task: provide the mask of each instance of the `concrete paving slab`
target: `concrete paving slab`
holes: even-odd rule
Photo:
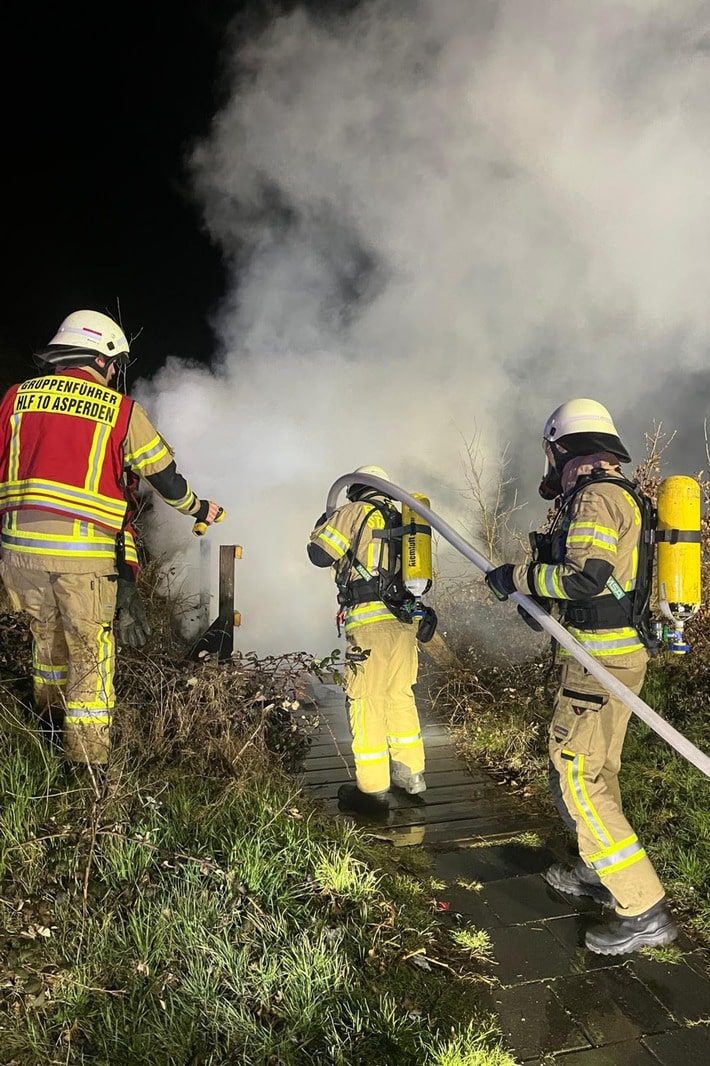
[[[661,1032],[676,1026],[669,1014],[661,1008],[646,987],[625,967],[601,970],[594,973],[579,974],[553,983],[552,988],[563,1007],[583,1030],[590,1043],[596,1046],[636,1039],[646,1034]]]
[[[539,1061],[539,1066],[574,1066],[658,1066],[657,1060],[646,1050],[641,1041],[623,1041],[625,1042],[603,1047],[593,1048],[587,1051],[572,1052],[561,1056],[547,1057]],[[526,1066],[536,1066],[535,1063],[526,1063]]]
[[[657,960],[636,952],[630,965],[634,973],[653,994],[660,1003],[680,1022],[697,1022],[701,1020],[710,1021],[710,981],[690,967],[683,961],[675,965]]]
[[[450,886],[437,890],[437,899],[444,903],[448,904],[448,913],[459,918],[459,924],[486,930],[493,928],[501,928],[503,924],[496,914],[491,910],[481,898],[478,891],[454,885]]]
[[[705,1025],[682,1028],[670,1032],[644,1037],[643,1043],[662,1066],[698,1066],[710,1062],[710,1026]]]
[[[588,950],[585,945],[584,938],[592,920],[599,920],[603,913],[603,909],[592,901],[569,897],[570,904],[578,911],[581,907],[585,909],[585,913],[575,913],[568,917],[555,918],[547,923],[547,927],[554,937],[560,941],[573,958],[575,970],[580,973],[627,965],[628,957],[597,954]]]
[[[514,842],[504,844],[470,848],[463,848],[437,852],[434,857],[434,875],[445,880],[460,878],[473,881],[487,882],[534,873],[538,873],[547,868],[554,859],[552,852],[544,847],[530,847]]]
[[[569,915],[575,910],[570,903],[565,902],[563,898],[550,890],[542,878],[537,874],[523,876],[486,883],[481,892],[481,897],[486,904],[501,920],[504,924],[515,925],[537,922],[547,918]]]
[[[503,986],[508,986],[565,976],[573,972],[572,960],[559,942],[549,932],[543,922],[534,925],[512,926],[489,930],[494,956],[497,963],[494,974]]]
[[[498,1016],[504,1046],[513,1053],[516,1058],[523,1061],[550,1052],[563,1052],[590,1048],[590,1043],[576,1022],[564,1009],[548,984],[543,981],[496,990],[491,1001]]]

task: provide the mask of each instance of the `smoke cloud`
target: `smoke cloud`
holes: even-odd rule
[[[237,45],[228,61],[233,92],[190,162],[205,224],[222,251],[232,284],[214,325],[220,342],[213,373],[172,360],[142,394],[199,492],[223,503],[230,514],[211,539],[243,543],[236,598],[245,619],[239,646],[264,652],[304,649],[325,653],[335,645],[333,584],[306,561],[305,545],[333,480],[363,463],[381,464],[401,487],[429,494],[435,511],[466,530],[465,442],[478,433],[487,465],[494,470],[507,443],[520,497],[530,501],[520,521],[535,527],[545,510],[535,493],[542,466],[541,427],[552,409],[571,396],[592,396],[610,408],[625,443],[639,459],[654,419],[681,431],[669,471],[693,472],[705,463],[703,427],[708,389],[710,200],[707,173],[710,144],[710,15],[697,0],[376,0],[338,18],[319,19],[301,10],[277,19],[256,39]],[[182,521],[162,510],[155,540],[194,575],[199,554]]]

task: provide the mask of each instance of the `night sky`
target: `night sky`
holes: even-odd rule
[[[225,280],[220,254],[203,233],[198,209],[191,199],[185,158],[195,140],[205,134],[227,88],[225,57],[269,20],[297,5],[269,0],[182,0],[175,4],[156,0],[142,4],[4,5],[3,15],[2,97],[3,101],[4,191],[1,243],[5,278],[0,299],[0,385],[33,374],[32,351],[48,342],[66,313],[85,307],[116,313],[117,297],[128,335],[143,331],[133,351],[139,361],[132,374],[151,374],[172,354],[208,362],[216,343],[208,322],[223,293]],[[322,0],[301,5],[323,12],[354,6],[344,0]]]

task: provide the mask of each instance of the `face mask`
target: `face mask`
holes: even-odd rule
[[[562,486],[561,475],[556,469],[550,468],[548,463],[548,467],[540,483],[538,490],[540,496],[544,499],[550,501],[556,499],[562,492]]]
[[[544,473],[538,489],[539,495],[546,500],[555,500],[562,492],[561,470],[556,469],[561,457],[554,444],[543,439],[543,448],[546,459]]]

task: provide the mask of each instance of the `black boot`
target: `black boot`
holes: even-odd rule
[[[570,868],[560,863],[554,864],[541,874],[548,884],[557,890],[568,895],[588,897],[607,907],[616,907],[616,901],[611,892],[603,885],[595,871],[588,867],[580,859],[574,868]]]
[[[653,947],[660,947],[671,943],[678,936],[678,930],[667,907],[664,898],[651,908],[639,915],[632,917],[618,917],[607,924],[588,931],[585,937],[585,943],[588,949],[596,953],[617,955],[626,954],[644,946]]]
[[[343,784],[338,791],[339,808],[365,814],[376,815],[389,814],[389,800],[387,791],[372,793],[364,793],[354,784]]]

